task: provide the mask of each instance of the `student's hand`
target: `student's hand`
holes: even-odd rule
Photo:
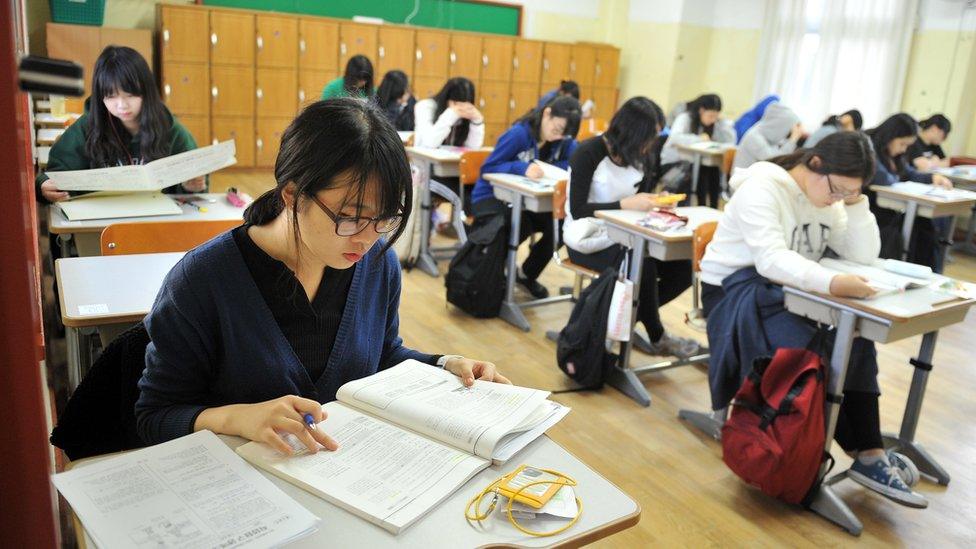
[[[941,174],[933,174],[932,181],[934,186],[946,189],[952,189],[953,185],[950,179],[945,176]]]
[[[789,140],[796,142],[803,136],[803,128],[801,123],[796,123],[793,127],[790,132],[789,136]]]
[[[498,372],[496,367],[493,363],[473,360],[461,357],[449,359],[443,368],[461,378],[463,384],[469,387],[473,384],[475,379],[486,381],[511,385],[512,383]]]
[[[473,104],[469,103],[464,103],[464,111],[462,117],[467,119],[473,122],[483,122],[483,116],[477,108]]]
[[[293,451],[282,435],[287,432],[295,435],[312,453],[317,452],[321,445],[330,451],[338,449],[338,443],[320,428],[311,430],[304,421],[303,415],[307,413],[312,415],[316,424],[326,419],[327,415],[317,401],[289,395],[260,403],[233,405],[205,410],[198,416],[197,427],[208,427],[209,420],[218,419],[217,427],[214,431],[243,437],[255,441],[263,442],[285,455],[291,455]],[[220,412],[216,419],[204,417],[209,412]]]
[[[876,290],[869,285],[866,278],[857,275],[845,273],[836,275],[832,278],[829,288],[830,294],[839,297],[867,298],[875,294]]]
[[[703,132],[698,136],[704,141],[711,141],[711,136],[708,134],[704,132]]]
[[[534,163],[531,163],[526,170],[525,176],[531,179],[536,180],[540,179],[544,176],[544,172],[542,168],[538,165]]]
[[[648,211],[657,206],[656,200],[658,195],[650,193],[637,193],[637,194],[621,199],[620,202],[621,208],[627,210]]]
[[[206,181],[205,177],[201,176],[190,180],[183,183],[182,185],[185,190],[192,193],[196,193],[204,191],[206,188]]]
[[[69,198],[69,193],[64,191],[59,190],[54,182],[50,180],[46,180],[41,185],[41,191],[44,198],[50,202],[53,203],[65,200]]]

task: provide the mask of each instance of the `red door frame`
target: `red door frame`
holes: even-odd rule
[[[17,43],[23,43],[23,13],[20,0],[0,0],[0,191],[0,319],[0,399],[5,410],[0,425],[0,506],[0,545],[11,547],[55,547],[57,543],[54,496],[50,482],[50,456],[39,362],[42,358],[41,315],[38,287],[38,236],[29,135],[30,129],[27,113],[27,96],[17,89]]]

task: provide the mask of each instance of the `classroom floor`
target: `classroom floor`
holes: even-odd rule
[[[930,508],[921,511],[899,506],[846,480],[835,488],[865,525],[859,540],[813,514],[771,499],[742,483],[721,461],[721,446],[676,418],[681,408],[708,409],[708,388],[705,367],[685,367],[642,377],[653,400],[650,408],[641,407],[614,389],[555,395],[551,398],[574,410],[548,433],[552,438],[636,499],[643,510],[639,525],[599,542],[598,547],[693,546],[772,546],[819,547],[851,544],[946,547],[976,545],[976,421],[976,371],[972,369],[971,338],[976,332],[976,313],[970,313],[965,322],[941,331],[917,437],[953,476],[948,488],[923,481],[917,489],[929,498]],[[457,354],[493,361],[515,384],[550,390],[569,388],[571,384],[555,364],[555,344],[545,338],[545,331],[562,329],[572,308],[566,303],[524,310],[533,330],[525,333],[498,319],[474,319],[446,305],[443,278],[433,278],[416,269],[403,274],[400,333],[407,345],[427,352]],[[917,352],[920,336],[879,347],[882,427],[887,431],[898,431],[912,372],[907,360]],[[215,193],[233,185],[255,197],[273,185],[273,175],[267,171],[238,171],[214,176],[211,183]],[[684,313],[691,308],[691,291],[661,309],[665,327],[681,335],[705,340],[705,335],[683,325]],[[968,280],[976,280],[976,258],[957,252],[946,274]],[[550,264],[540,280],[551,290],[571,284],[571,274]],[[60,344],[56,339],[49,349],[49,362],[54,370]],[[836,473],[851,462],[835,448]],[[635,352],[638,361],[649,362],[651,357]],[[586,506],[600,505],[600,501],[583,501]]]

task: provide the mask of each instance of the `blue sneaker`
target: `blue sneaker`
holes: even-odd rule
[[[916,465],[906,456],[891,449],[886,451],[890,463],[893,467],[897,468],[900,476],[907,486],[912,487],[917,485],[921,478],[920,473]]]
[[[914,491],[903,481],[899,469],[888,461],[889,456],[885,455],[871,464],[866,464],[859,459],[855,459],[847,474],[854,481],[902,505],[915,508],[925,508],[929,505],[927,499],[922,495]]]

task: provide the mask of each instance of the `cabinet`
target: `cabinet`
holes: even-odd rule
[[[294,70],[286,69],[258,68],[256,72],[256,86],[255,90],[256,112],[258,117],[290,117],[296,114],[298,106],[297,76]]]
[[[172,113],[209,116],[210,112],[210,102],[208,98],[210,94],[210,77],[208,67],[204,64],[182,63],[163,63],[162,80],[162,98]]]
[[[499,137],[508,129],[508,125],[497,123],[485,123],[485,137],[483,145],[485,146],[492,147],[497,143]]]
[[[450,78],[459,77],[464,77],[476,83],[479,81],[482,58],[482,39],[478,36],[463,34],[452,34],[451,39],[449,74]]]
[[[298,87],[297,96],[300,104],[304,105],[319,100],[324,87],[332,80],[338,77],[338,73],[333,71],[300,71],[298,77]]]
[[[443,86],[446,80],[441,77],[415,77],[413,84],[413,93],[418,101],[424,99],[429,98],[436,94]]]
[[[280,147],[281,136],[293,119],[289,117],[283,118],[261,118],[257,119],[255,135],[255,160],[254,162],[256,167],[273,167]]]
[[[536,106],[540,96],[538,84],[513,82],[511,88],[507,123],[510,125],[528,111]]]
[[[498,123],[505,125],[507,121],[509,102],[509,86],[508,82],[481,82],[480,87],[477,91],[479,96],[478,105],[479,109],[484,117],[486,123]]]
[[[339,72],[338,60],[339,24],[334,22],[303,18],[299,20],[299,37],[298,50],[299,68],[303,71],[310,70]]]
[[[504,38],[487,37],[483,39],[482,54],[481,81],[508,82],[511,80],[513,65],[513,40]]]
[[[592,97],[594,105],[593,117],[609,120],[615,112],[617,107],[617,88],[599,88],[593,88]]]
[[[596,54],[594,70],[594,85],[597,87],[616,88],[619,70],[619,62],[620,52],[618,49],[610,47],[601,47],[596,49]]]
[[[377,87],[386,73],[391,70],[400,70],[407,74],[409,82],[413,74],[415,31],[396,27],[381,27],[378,32],[377,64],[376,68],[375,81]]]
[[[543,43],[529,40],[519,39],[514,42],[512,64],[512,82],[527,83],[532,83],[537,85],[540,81],[543,51]]]
[[[569,79],[576,81],[582,89],[586,89],[592,86],[594,81],[594,69],[596,61],[596,52],[594,47],[590,45],[577,45],[572,47],[572,57],[570,62]]]
[[[562,80],[569,79],[570,71],[571,47],[569,44],[546,42],[543,49],[543,55],[541,77],[542,88],[547,90],[557,87]]]
[[[227,66],[212,66],[210,71],[211,85],[211,115],[216,116],[253,117],[255,112],[254,108],[255,90],[255,69],[251,67]]]
[[[298,21],[296,17],[282,16],[258,15],[256,21],[255,45],[256,49],[256,66],[264,67],[293,68],[297,66],[298,46]]]
[[[211,123],[211,130],[212,142],[224,141],[235,139],[237,167],[254,167],[255,144],[254,123],[253,118],[237,117],[213,117]]]
[[[193,115],[183,115],[176,118],[190,133],[193,137],[198,147],[206,146],[210,144],[210,118],[207,116]]]
[[[445,32],[425,30],[417,30],[415,38],[416,42],[415,47],[414,73],[415,78],[432,77],[445,81],[448,76],[448,71],[450,48],[450,35]]]
[[[255,40],[254,16],[249,13],[243,13],[213,10],[210,15],[210,64],[254,66],[254,52]]]
[[[183,8],[170,5],[159,5],[160,37],[160,58],[162,63],[209,63],[208,37],[209,29],[209,14],[200,10]]]
[[[365,55],[375,66],[377,50],[377,27],[373,25],[342,23],[340,27],[339,62],[339,72],[343,73],[348,60],[355,55]]]

